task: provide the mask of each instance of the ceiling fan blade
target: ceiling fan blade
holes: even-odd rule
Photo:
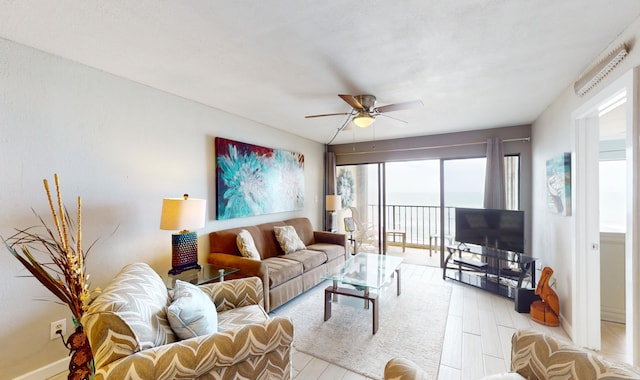
[[[339,94],[338,96],[355,109],[360,110],[361,110],[365,107],[362,104],[351,95],[349,95]]]
[[[420,100],[414,100],[412,101],[404,102],[400,103],[392,104],[374,108],[374,113],[382,113],[403,110],[411,109],[421,107],[423,106],[423,102]]]
[[[381,114],[378,116],[383,116],[394,120],[402,123],[406,125],[408,122],[404,120],[394,117],[391,116],[386,114]]]
[[[304,117],[306,118],[313,118],[329,116],[345,115],[349,115],[351,113],[331,113],[329,114],[308,115]]]

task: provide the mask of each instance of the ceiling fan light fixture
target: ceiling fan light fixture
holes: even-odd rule
[[[369,114],[365,112],[360,112],[354,117],[353,121],[355,125],[362,128],[366,128],[370,126],[374,121],[376,119]]]

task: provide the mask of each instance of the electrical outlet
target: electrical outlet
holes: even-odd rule
[[[51,322],[50,327],[50,340],[53,340],[58,339],[59,335],[58,336],[57,331],[61,331],[62,335],[66,335],[66,319],[62,319],[57,321]]]

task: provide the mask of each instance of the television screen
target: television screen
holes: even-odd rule
[[[455,215],[455,240],[459,242],[479,245],[517,252],[524,253],[524,243],[525,239],[524,222],[524,211],[510,210],[488,209],[456,208]]]

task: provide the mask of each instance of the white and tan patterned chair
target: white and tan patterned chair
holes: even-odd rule
[[[640,370],[623,363],[612,362],[595,353],[560,341],[551,336],[537,331],[521,330],[513,334],[512,338],[511,361],[511,373],[492,375],[482,379],[487,380],[505,380],[510,379],[545,380],[549,379],[580,380],[586,379],[595,380],[623,380],[640,379]],[[411,361],[403,358],[393,358],[386,364],[384,375],[384,380],[411,380],[426,379],[426,373]]]
[[[126,266],[91,304],[82,320],[94,354],[96,373],[95,379],[234,379],[238,378],[265,379],[291,379],[291,349],[293,337],[293,325],[289,319],[280,317],[269,317],[263,307],[263,292],[261,280],[255,277],[208,284],[197,287],[215,303],[218,321],[217,332],[182,340],[178,338],[172,329],[167,318],[167,309],[172,302],[172,294],[167,290],[163,281],[147,264],[137,263]]]

